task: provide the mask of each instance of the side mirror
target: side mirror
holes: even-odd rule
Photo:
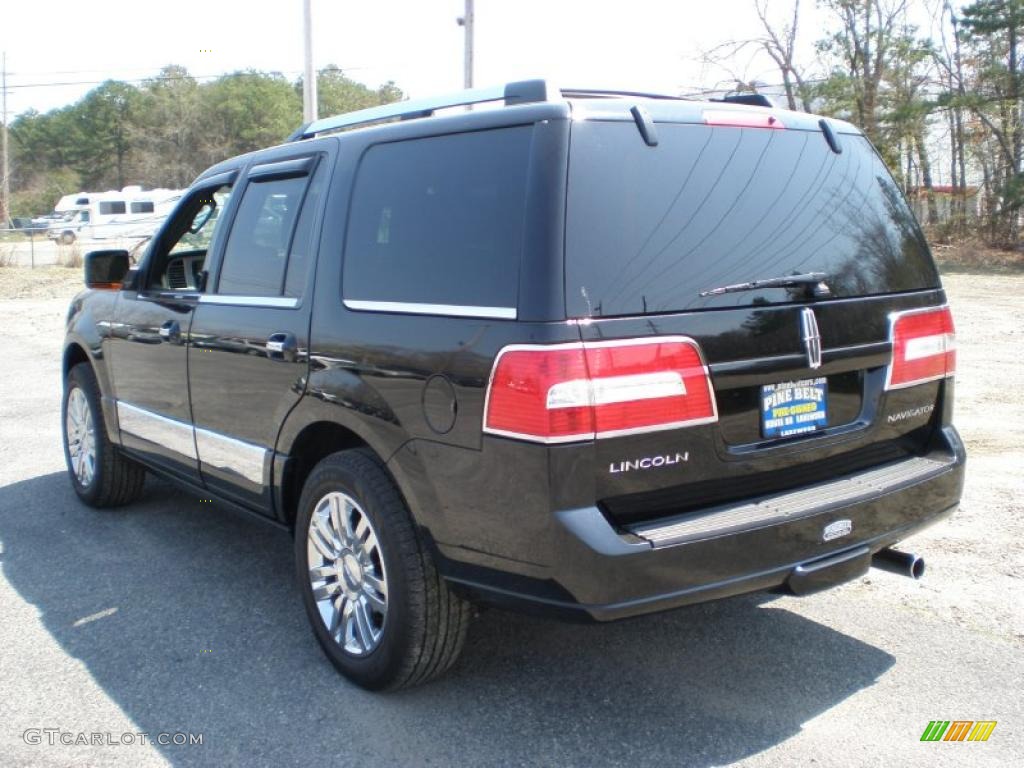
[[[212,200],[205,204],[196,214],[187,231],[191,234],[197,234],[211,218],[216,208],[216,204]]]
[[[122,282],[129,270],[130,264],[129,253],[125,250],[101,250],[88,252],[84,258],[84,269],[85,283],[88,288],[116,290],[121,288]]]

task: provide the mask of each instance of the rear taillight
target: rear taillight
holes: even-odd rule
[[[887,374],[886,389],[897,389],[935,380],[954,374],[956,365],[955,338],[952,316],[948,306],[895,313],[890,318],[890,336],[894,354]]]
[[[702,424],[717,421],[717,411],[709,375],[696,342],[684,336],[548,345],[513,345],[502,349],[495,362],[487,394],[483,431],[494,434],[547,443],[576,441]]]

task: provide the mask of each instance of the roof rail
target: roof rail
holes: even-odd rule
[[[561,92],[545,80],[529,80],[508,83],[497,87],[466,90],[449,95],[422,99],[401,101],[330,117],[323,118],[301,126],[285,141],[291,142],[311,138],[321,133],[388,120],[403,120],[430,117],[437,110],[488,102],[504,100],[506,106],[549,101],[561,99]]]
[[[586,89],[571,88],[561,90],[562,96],[570,98],[574,97],[581,98],[610,98],[633,97],[664,100],[686,100],[682,97],[673,95],[657,93],[612,90]]]

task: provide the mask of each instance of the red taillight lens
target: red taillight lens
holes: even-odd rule
[[[886,389],[897,389],[939,379],[954,374],[956,365],[955,336],[952,316],[948,307],[909,311],[893,314],[891,321],[891,339],[893,346],[893,356],[888,373]]]
[[[485,432],[541,442],[566,442],[679,427],[716,421],[717,413],[709,376],[696,343],[684,337],[663,337],[650,339],[543,346],[510,346],[501,351],[495,363],[487,396],[484,423]]]

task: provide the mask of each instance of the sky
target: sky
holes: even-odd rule
[[[9,112],[14,116],[30,108],[44,111],[75,101],[104,79],[142,80],[169,63],[184,65],[195,76],[210,76],[246,68],[281,72],[294,80],[302,70],[302,0],[175,0],[171,2],[48,0],[44,3],[6,0],[0,10],[0,50],[7,54]],[[542,75],[565,87],[613,88],[676,93],[714,86],[729,75],[701,65],[701,52],[722,41],[755,36],[760,26],[749,0],[476,0],[475,85],[484,86]],[[315,65],[337,64],[355,79],[374,86],[391,79],[414,98],[445,93],[462,88],[463,31],[456,22],[465,0],[313,0]],[[825,23],[813,0],[803,0],[800,25],[806,29],[806,57]],[[741,56],[732,65],[744,78],[779,81],[769,62]]]

